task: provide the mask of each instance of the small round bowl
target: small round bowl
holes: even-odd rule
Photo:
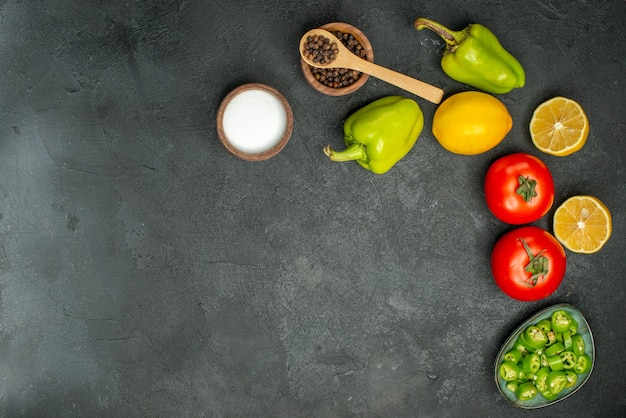
[[[307,82],[318,91],[327,95],[334,96],[342,96],[352,93],[362,87],[370,75],[362,73],[358,80],[346,87],[336,88],[329,87],[316,80],[312,72],[312,67],[301,58],[301,68]],[[370,42],[363,32],[357,28],[349,24],[340,22],[332,22],[319,27],[329,31],[339,31],[351,34],[361,43],[366,52],[366,59],[372,63],[374,60],[374,53]]]
[[[293,128],[293,114],[290,104],[282,94],[273,87],[260,83],[249,83],[240,86],[231,91],[223,100],[217,112],[217,132],[220,140],[226,149],[238,158],[248,161],[259,161],[266,160],[275,156],[282,150],[290,139]]]

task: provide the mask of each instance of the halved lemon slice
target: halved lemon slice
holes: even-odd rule
[[[586,142],[589,131],[589,124],[588,119],[581,105],[575,101],[561,96],[557,96],[542,103],[535,109],[530,122],[530,133],[533,143],[540,151],[557,156],[567,156],[581,149]]]
[[[556,209],[553,220],[553,231],[556,238],[567,248],[573,252],[590,254],[599,251],[609,239],[612,231],[612,221],[609,209],[596,197],[585,195],[570,197]]]

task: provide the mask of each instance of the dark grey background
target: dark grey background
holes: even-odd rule
[[[10,417],[56,416],[269,417],[385,417],[530,416],[512,407],[500,395],[492,378],[494,358],[501,344],[520,322],[551,303],[569,302],[582,311],[591,325],[597,345],[597,363],[589,381],[576,396],[532,416],[625,416],[626,317],[624,300],[625,214],[626,3],[622,1],[316,1],[302,4],[284,0],[216,2],[197,0],[26,1],[1,0],[0,17],[0,415]],[[349,22],[365,32],[373,44],[376,62],[443,87],[447,96],[469,88],[448,78],[438,66],[444,43],[431,32],[414,30],[412,22],[418,16],[430,17],[458,30],[475,21],[487,25],[526,67],[527,86],[500,97],[514,118],[514,128],[498,148],[476,157],[457,156],[441,148],[430,131],[435,105],[418,98],[427,122],[414,150],[386,175],[374,175],[354,163],[332,163],[321,153],[324,145],[342,146],[342,123],[351,112],[385,94],[407,94],[374,78],[352,96],[335,98],[316,93],[305,81],[299,67],[298,40],[306,30],[333,21]],[[559,290],[546,300],[527,304],[509,299],[493,284],[488,261],[493,242],[511,227],[495,220],[484,203],[482,181],[487,167],[498,157],[518,150],[540,156],[554,173],[557,205],[573,194],[592,194],[603,200],[613,213],[614,234],[602,252],[588,256],[568,252],[568,272]],[[290,100],[296,121],[291,141],[277,157],[266,162],[248,163],[229,155],[217,139],[215,119],[220,100],[233,88],[248,81],[274,85]],[[592,127],[583,150],[564,159],[541,154],[532,146],[527,127],[532,111],[541,102],[557,94],[573,98],[585,107]],[[551,230],[552,213],[534,224]]]

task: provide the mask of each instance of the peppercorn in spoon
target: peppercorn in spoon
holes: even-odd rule
[[[312,29],[303,35],[300,41],[300,55],[307,64],[319,68],[345,68],[363,72],[396,86],[436,104],[440,103],[444,92],[439,88],[360,58],[343,45],[341,41],[328,31],[321,29]],[[311,47],[313,40],[318,46]]]

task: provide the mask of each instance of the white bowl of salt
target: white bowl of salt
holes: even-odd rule
[[[281,93],[272,87],[261,83],[250,83],[239,86],[228,94],[221,103],[217,115],[217,129],[220,140],[227,150],[239,158],[248,161],[257,161],[266,160],[278,154],[285,146],[289,140],[293,129],[293,114],[289,103]]]

